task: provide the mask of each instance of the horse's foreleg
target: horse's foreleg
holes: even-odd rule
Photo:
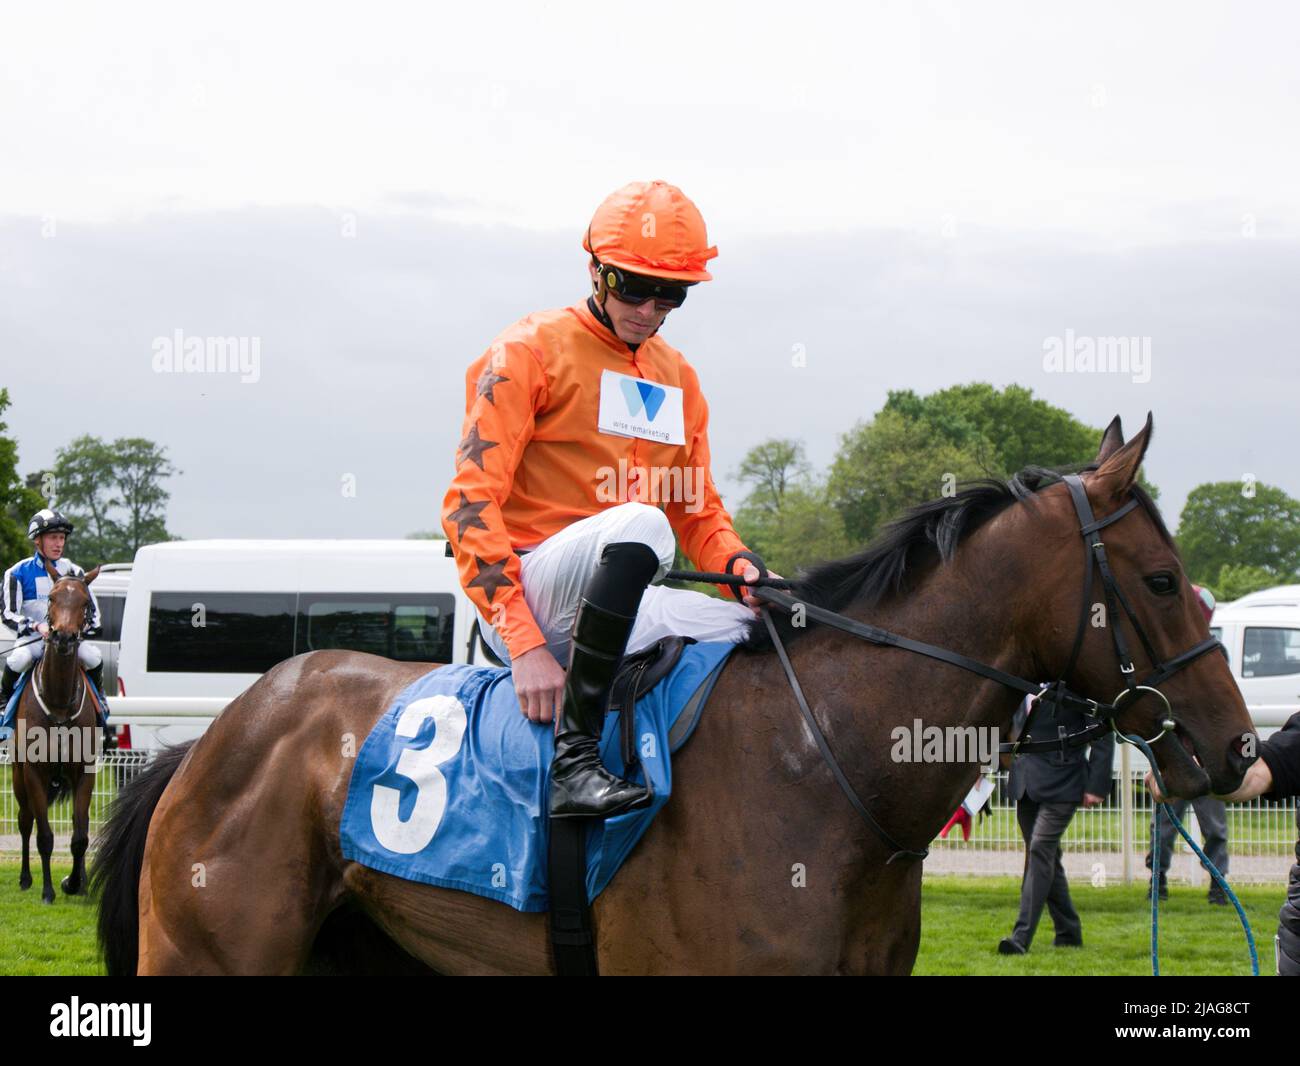
[[[31,782],[29,797],[36,825],[36,837],[37,847],[41,860],[43,877],[42,902],[53,903],[55,898],[51,873],[51,864],[54,841],[54,835],[48,816],[48,798],[43,781],[38,779]]]
[[[84,891],[85,879],[85,856],[88,846],[90,809],[95,778],[92,773],[82,772],[74,787],[73,802],[74,806],[73,829],[70,848],[73,861],[72,873],[60,883],[65,894],[76,895]]]
[[[30,871],[30,840],[33,823],[33,816],[31,811],[25,804],[19,807],[18,822],[22,846],[22,856],[19,886],[21,890],[29,890],[32,884],[32,879]]]

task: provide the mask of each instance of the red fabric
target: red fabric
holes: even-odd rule
[[[962,805],[952,816],[940,832],[939,837],[945,840],[953,825],[960,825],[964,841],[969,841],[971,833],[972,819],[970,813]]]

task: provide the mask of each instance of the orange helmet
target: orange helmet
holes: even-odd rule
[[[597,209],[583,241],[583,247],[601,263],[613,265],[639,275],[689,282],[711,281],[712,276],[705,268],[705,263],[718,254],[716,248],[708,245],[705,223],[696,206],[676,187],[661,181],[630,183],[610,195]]]

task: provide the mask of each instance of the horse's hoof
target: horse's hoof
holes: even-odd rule
[[[52,904],[55,900],[55,896],[51,893],[47,895],[43,894],[40,901],[44,904]]]
[[[19,886],[21,891],[25,891],[29,890],[32,886],[32,882],[29,878],[25,881],[21,880]]]
[[[70,875],[61,881],[61,887],[64,893],[70,895],[76,895],[81,893],[81,885],[72,886]]]

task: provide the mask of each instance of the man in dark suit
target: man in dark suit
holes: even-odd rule
[[[1061,859],[1060,841],[1078,806],[1099,806],[1110,791],[1114,746],[1113,734],[1108,733],[1088,746],[1020,756],[1013,762],[1008,783],[1009,797],[1017,802],[1017,819],[1027,847],[1019,914],[1011,935],[999,942],[998,953],[1017,956],[1028,951],[1045,904],[1055,925],[1055,946],[1082,946],[1081,922],[1070,898],[1068,883]],[[1076,710],[1043,708],[1036,716],[1031,738],[1041,740],[1074,733],[1093,723]],[[1017,716],[1017,722],[1023,722],[1033,697],[1027,697]]]

